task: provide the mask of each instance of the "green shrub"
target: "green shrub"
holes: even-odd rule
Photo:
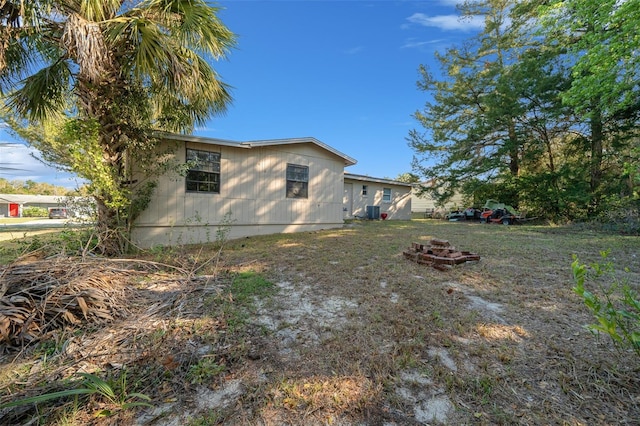
[[[16,244],[0,248],[0,253],[4,258],[2,262],[11,262],[24,254],[39,251],[46,256],[52,256],[60,254],[73,255],[85,255],[94,251],[98,243],[98,237],[92,228],[73,229],[66,227],[55,233],[29,236],[25,233],[22,238],[16,240]]]
[[[572,290],[581,297],[586,305],[596,318],[597,323],[586,325],[588,329],[596,334],[604,333],[610,336],[615,346],[621,349],[631,349],[640,357],[640,299],[637,292],[630,286],[626,277],[621,277],[614,269],[613,263],[607,260],[608,252],[601,252],[602,263],[581,264],[577,256],[573,256],[572,268],[575,285]],[[586,285],[592,288],[587,289]]]
[[[599,231],[610,232],[628,235],[640,235],[640,199],[617,196],[611,196],[606,198],[603,202],[604,209],[598,214],[594,216],[590,222],[590,228]]]
[[[48,216],[48,212],[47,208],[39,207],[24,207],[22,211],[22,216],[25,217],[46,217]]]

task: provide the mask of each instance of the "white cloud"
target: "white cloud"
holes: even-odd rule
[[[445,39],[436,39],[425,41],[421,41],[413,39],[409,39],[405,41],[405,43],[400,47],[403,48],[421,48],[427,46],[439,44],[445,42],[449,41]]]
[[[349,55],[353,55],[358,53],[364,50],[364,47],[360,46],[357,46],[352,48],[344,50],[344,53]]]
[[[410,22],[422,26],[438,28],[445,31],[463,31],[468,32],[482,30],[484,26],[484,18],[477,16],[479,17],[464,18],[454,14],[448,15],[441,15],[431,16],[421,13],[415,13],[406,19]]]
[[[438,0],[438,3],[442,5],[448,6],[455,7],[464,3],[466,1],[464,0]],[[478,3],[480,0],[476,1],[471,1],[471,3]]]
[[[46,182],[51,184],[68,188],[75,188],[83,183],[78,178],[68,173],[59,171],[52,167],[46,165],[34,157],[40,158],[39,152],[35,149],[19,143],[0,141],[0,177],[7,180],[19,180],[23,181],[32,180],[36,182]]]

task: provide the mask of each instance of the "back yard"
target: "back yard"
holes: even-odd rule
[[[640,278],[640,238],[598,233],[577,228],[491,225],[415,220],[408,222],[356,221],[339,230],[249,238],[204,246],[155,250],[130,259],[105,260],[74,256],[85,247],[78,245],[53,258],[45,237],[37,245],[40,250],[1,269],[0,341],[0,404],[10,404],[33,396],[52,395],[57,398],[0,409],[3,424],[272,425],[304,425],[545,424],[578,425],[636,424],[640,416],[640,358],[632,352],[615,350],[608,336],[594,337],[583,325],[596,321],[572,289],[572,254],[585,263],[600,261],[600,250],[608,250],[618,273],[638,289]],[[440,270],[405,259],[402,252],[414,242],[427,242],[433,238],[448,240],[454,247],[479,254],[482,260]]]

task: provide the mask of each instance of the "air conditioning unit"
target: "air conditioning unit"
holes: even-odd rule
[[[373,220],[374,219],[380,219],[380,206],[366,206],[367,219]]]

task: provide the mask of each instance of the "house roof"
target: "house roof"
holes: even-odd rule
[[[0,194],[0,203],[4,204],[8,203],[24,205],[25,204],[64,204],[67,197],[58,195],[54,196],[50,195],[38,195],[16,194]]]
[[[252,147],[265,146],[312,143],[330,152],[339,157],[343,158],[346,166],[357,164],[357,160],[351,157],[312,137],[302,137],[300,138],[274,139],[268,140],[260,140],[248,141],[243,143]]]
[[[192,142],[248,149],[257,147],[283,145],[302,144],[313,144],[343,159],[346,166],[356,164],[357,161],[351,157],[312,137],[308,137],[262,140],[255,140],[242,142],[213,138],[189,135],[162,133],[161,136],[166,139],[181,141]]]
[[[222,139],[214,138],[203,137],[199,136],[178,134],[168,133],[161,133],[160,136],[165,139],[187,142],[191,142],[207,144],[226,146],[234,147],[239,148],[250,148],[250,146],[244,145],[240,142]]]
[[[414,186],[409,183],[388,179],[371,177],[369,176],[360,175],[347,173],[344,173],[344,178],[354,180],[366,182],[371,182],[402,186],[411,187]]]

